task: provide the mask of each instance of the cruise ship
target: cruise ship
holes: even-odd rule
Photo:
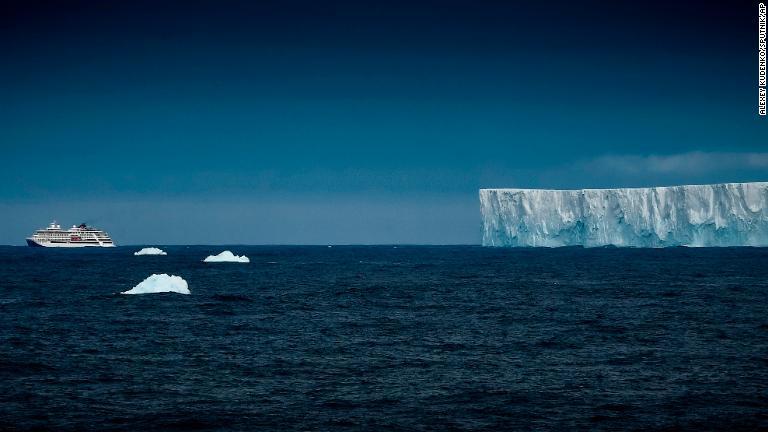
[[[26,239],[28,246],[35,247],[114,247],[115,245],[107,233],[101,230],[88,226],[84,223],[77,226],[73,225],[70,229],[66,230],[61,229],[61,226],[54,221],[46,228],[37,230],[32,236]]]

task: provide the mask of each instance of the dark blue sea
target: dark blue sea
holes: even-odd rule
[[[740,248],[706,249],[496,249],[476,247],[380,246],[290,247],[286,246],[168,247],[168,256],[132,256],[138,247],[92,250],[64,250],[0,247],[0,430],[110,430],[337,431],[370,430],[751,430],[768,428],[768,249]],[[188,282],[191,295],[173,293],[121,295],[155,272],[181,276]],[[203,264],[202,258],[226,249],[251,257],[250,264]]]

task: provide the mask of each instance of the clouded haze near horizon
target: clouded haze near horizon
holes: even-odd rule
[[[639,186],[768,180],[768,119],[757,117],[757,4],[688,1],[640,4],[592,2],[277,2],[61,2],[9,1],[0,5],[0,48],[4,52],[0,74],[0,152],[0,244],[22,244],[25,236],[55,218],[66,225],[86,221],[108,230],[119,244],[210,243],[479,243],[478,187],[574,188]]]

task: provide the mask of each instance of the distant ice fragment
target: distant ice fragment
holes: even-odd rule
[[[231,251],[227,250],[217,255],[211,255],[205,258],[203,262],[213,263],[211,262],[228,262],[247,263],[251,262],[247,256],[240,256],[234,255]]]
[[[578,245],[588,247],[604,246],[647,247],[689,246],[694,247],[737,246],[768,246],[768,182],[618,189],[548,190],[526,189],[480,189],[479,194],[482,217],[482,242],[483,246],[530,247],[554,247]]]
[[[169,292],[173,292],[183,294],[190,294],[187,283],[182,277],[166,274],[153,274],[147,278],[132,289],[121,293],[122,294],[143,294]]]
[[[135,252],[134,253],[135,256],[150,255],[166,255],[168,254],[164,251],[158,248],[152,247],[148,247],[150,248],[144,248],[139,251]]]

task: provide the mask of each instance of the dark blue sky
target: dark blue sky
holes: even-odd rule
[[[64,223],[88,221],[107,228],[120,243],[478,243],[479,237],[478,187],[601,187],[768,180],[768,119],[757,117],[757,4],[683,1],[673,3],[413,1],[351,2],[288,1],[270,2],[64,2],[4,1],[0,7],[0,147],[3,157],[0,185],[0,244],[18,244],[34,229],[56,217]]]

